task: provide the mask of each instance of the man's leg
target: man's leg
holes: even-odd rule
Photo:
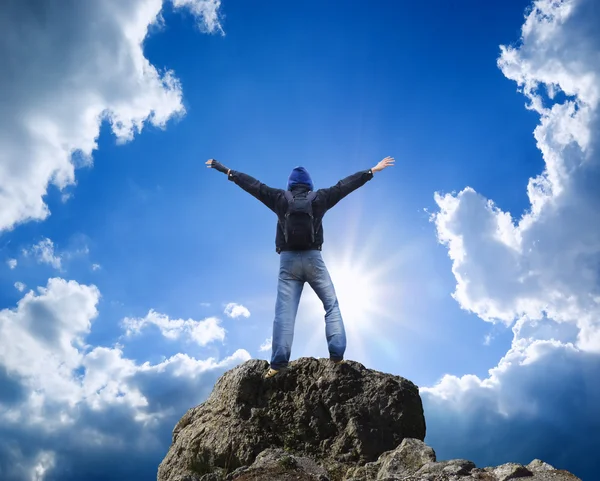
[[[282,252],[281,255],[275,315],[273,326],[272,346],[271,369],[278,370],[287,367],[290,357],[294,334],[294,325],[304,281],[300,275],[301,261],[293,252]]]
[[[312,264],[312,271],[308,281],[311,286],[323,304],[325,311],[325,328],[330,358],[335,361],[339,361],[343,360],[346,347],[346,335],[343,321],[339,307],[338,301],[334,287],[328,271],[322,258],[320,251],[312,251],[308,261]]]

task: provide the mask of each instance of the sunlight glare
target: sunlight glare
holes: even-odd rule
[[[372,314],[377,303],[377,282],[369,272],[356,266],[333,264],[329,270],[334,284],[340,308],[343,314],[345,323],[350,324],[362,324],[369,321],[368,317]]]
[[[349,238],[345,250],[326,256],[325,262],[333,282],[347,335],[351,352],[347,353],[354,359],[369,363],[371,357],[376,350],[383,351],[392,357],[394,348],[381,334],[386,332],[386,326],[403,322],[398,309],[402,304],[402,299],[397,296],[402,290],[398,283],[396,271],[403,258],[403,255],[389,256],[384,259],[379,258],[374,254],[382,251],[375,248],[377,242],[364,242],[364,249],[358,250],[355,243]],[[311,293],[306,299],[310,313],[309,318],[315,329],[309,344],[309,350],[314,350],[323,343],[323,305],[316,295]],[[378,347],[373,352],[373,345]],[[372,246],[371,250],[365,246]]]

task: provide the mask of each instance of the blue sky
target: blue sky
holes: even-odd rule
[[[422,388],[430,443],[440,458],[465,457],[481,465],[539,458],[588,478],[593,441],[597,439],[600,336],[598,279],[597,162],[600,38],[593,28],[599,13],[592,0],[432,3],[349,2],[237,2],[210,0],[133,0],[126,2],[57,3],[42,12],[35,2],[10,1],[0,25],[0,55],[7,70],[1,98],[7,114],[0,130],[0,326],[0,440],[0,473],[11,479],[80,479],[92,465],[97,479],[107,479],[106,460],[135,455],[136,465],[122,463],[121,476],[152,477],[169,444],[172,426],[187,409],[203,401],[220,374],[250,357],[268,359],[279,259],[274,249],[275,217],[267,208],[204,164],[209,157],[282,189],[293,166],[305,165],[319,189],[391,155],[397,162],[327,213],[323,254],[336,285],[348,333],[347,357],[375,369],[407,377]],[[327,357],[322,312],[315,295],[306,287],[298,316],[292,357]],[[76,434],[84,429],[97,439],[93,445],[78,445]],[[586,439],[572,438],[573,426],[588,434]],[[58,421],[39,428],[49,416]]]

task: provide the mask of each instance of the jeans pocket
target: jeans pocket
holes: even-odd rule
[[[324,265],[322,259],[316,256],[311,256],[307,258],[308,273],[307,274],[308,278],[313,282],[314,282],[321,278],[323,270]]]
[[[286,258],[281,258],[280,265],[279,278],[286,280],[294,280],[298,279],[298,274],[297,263],[295,259],[290,257],[284,257]]]

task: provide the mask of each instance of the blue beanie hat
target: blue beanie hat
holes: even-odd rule
[[[315,188],[314,187],[311,177],[307,170],[303,167],[296,167],[291,171],[288,181],[288,190],[290,190],[292,186],[299,184],[307,185],[311,191]]]

